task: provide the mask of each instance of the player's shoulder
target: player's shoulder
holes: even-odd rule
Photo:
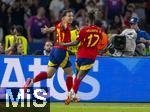
[[[85,27],[81,27],[80,30],[85,30],[89,28],[89,26],[83,26]]]
[[[61,26],[61,23],[59,22],[55,24],[55,28],[56,26],[57,28]]]
[[[91,25],[91,28],[98,29],[99,30],[103,30],[101,28],[95,25]]]
[[[93,32],[101,33],[102,31],[103,30],[99,27],[95,25],[91,25],[90,27],[89,25],[89,29],[95,31]]]

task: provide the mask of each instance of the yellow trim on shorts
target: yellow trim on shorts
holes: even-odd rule
[[[48,64],[48,66],[53,67],[57,65],[57,64],[52,63],[54,62],[49,61]]]
[[[60,65],[60,67],[64,68],[68,62],[69,58],[69,53],[67,51],[66,54],[65,58]]]
[[[86,70],[90,69],[93,65],[94,64],[88,64],[90,65],[85,65],[80,67],[80,70]]]

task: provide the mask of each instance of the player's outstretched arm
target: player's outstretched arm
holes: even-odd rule
[[[46,33],[50,32],[54,32],[55,31],[55,27],[47,27],[45,24],[44,28],[41,28],[41,32],[45,34]]]
[[[79,44],[79,41],[78,40],[74,40],[76,41],[65,43],[61,42],[59,43],[58,44],[62,46],[75,46]]]

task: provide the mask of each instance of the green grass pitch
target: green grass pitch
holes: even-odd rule
[[[65,105],[64,102],[61,102],[57,103],[51,102],[50,105],[50,111],[51,112],[150,112],[150,103],[80,103],[82,102],[78,103],[72,103],[69,105]],[[0,103],[0,112],[49,112],[48,109],[49,111],[49,109],[43,108],[17,108],[11,107],[7,108],[5,107],[5,103]],[[49,108],[49,104],[48,107],[46,108]]]
[[[50,103],[50,112],[150,112],[150,103],[71,103],[70,105],[66,105],[62,102],[60,103]]]

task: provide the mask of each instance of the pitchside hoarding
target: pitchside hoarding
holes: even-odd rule
[[[102,57],[98,57],[95,62],[93,67],[86,77],[84,79],[79,89],[78,95],[81,101],[101,102],[150,102],[150,75],[149,71],[150,65],[150,59],[148,58],[122,58]],[[3,88],[20,88],[24,86],[25,80],[29,77],[35,77],[38,73],[42,71],[46,71],[48,59],[48,57],[44,56],[0,56],[0,98],[5,100],[6,96],[6,89]],[[34,84],[33,88],[34,87],[50,87],[50,88],[49,92],[51,101],[61,101],[65,100],[66,96],[65,74],[61,68],[59,68],[57,72],[53,78],[51,79]],[[74,68],[75,57],[71,57],[72,64],[73,66],[74,72],[75,74],[75,66]]]

